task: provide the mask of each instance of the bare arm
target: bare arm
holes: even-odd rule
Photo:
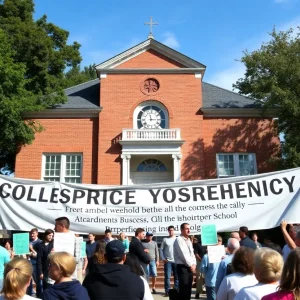
[[[286,229],[287,225],[287,222],[284,220],[283,220],[280,225],[281,225],[281,230],[283,234],[285,240],[290,249],[292,249],[292,250],[296,248],[297,248],[297,247],[295,243],[288,233]]]

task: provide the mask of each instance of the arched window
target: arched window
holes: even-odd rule
[[[168,128],[168,116],[167,109],[160,103],[156,101],[146,101],[141,104],[135,109],[134,114],[134,128],[141,129],[163,129]]]
[[[137,168],[137,172],[167,172],[167,169],[165,165],[160,161],[156,159],[148,159],[139,164]]]

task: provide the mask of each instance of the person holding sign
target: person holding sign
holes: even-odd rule
[[[4,274],[4,278],[5,276],[3,287],[1,293],[0,300],[13,299],[23,299],[21,300],[39,299],[26,295],[26,291],[31,281],[32,273],[32,269],[33,271],[32,265],[28,260],[21,257],[16,257],[5,266]]]
[[[190,226],[187,222],[180,225],[181,232],[181,236],[177,237],[174,243],[174,258],[176,266],[178,276],[179,284],[179,300],[191,300],[191,294],[193,279],[193,274],[196,270],[196,260],[192,243],[189,237],[190,233]]]

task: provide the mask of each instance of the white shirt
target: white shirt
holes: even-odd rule
[[[261,300],[262,297],[269,294],[276,292],[278,284],[267,284],[259,283],[255,285],[250,287],[246,287],[240,290],[234,299],[235,300]]]
[[[144,296],[143,300],[154,300],[154,299],[151,293],[148,282],[147,283],[146,279],[142,276],[139,277],[143,280],[144,286]]]
[[[191,267],[192,265],[196,265],[196,259],[194,253],[193,246],[191,240],[180,235],[181,236],[177,237],[174,243],[174,259],[176,264],[182,264],[188,267]]]
[[[234,273],[224,277],[218,289],[217,298],[219,300],[233,300],[236,295],[241,289],[245,287],[252,286],[258,283],[257,280],[253,274],[251,275],[245,275],[241,273]]]

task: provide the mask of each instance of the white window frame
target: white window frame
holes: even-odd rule
[[[216,164],[217,174],[218,178],[225,178],[229,177],[242,176],[240,175],[239,162],[239,155],[251,155],[253,156],[254,168],[254,174],[257,174],[257,169],[256,154],[254,153],[246,153],[240,152],[238,153],[217,153],[216,156]],[[234,175],[220,175],[219,172],[219,158],[218,160],[219,155],[232,156],[233,156],[234,171]]]
[[[59,182],[66,182],[65,179],[67,177],[74,177],[80,178],[80,182],[78,183],[82,183],[82,179],[83,161],[83,157],[82,153],[69,153],[65,152],[67,153],[43,153],[42,156],[42,165],[41,180],[44,180],[45,177],[52,177],[50,176],[46,176],[45,173],[46,160],[46,156],[61,156],[60,169],[60,173],[59,178],[60,176]],[[67,156],[81,156],[81,162],[80,171],[80,175],[78,176],[66,176],[66,167],[67,159],[66,161]]]

